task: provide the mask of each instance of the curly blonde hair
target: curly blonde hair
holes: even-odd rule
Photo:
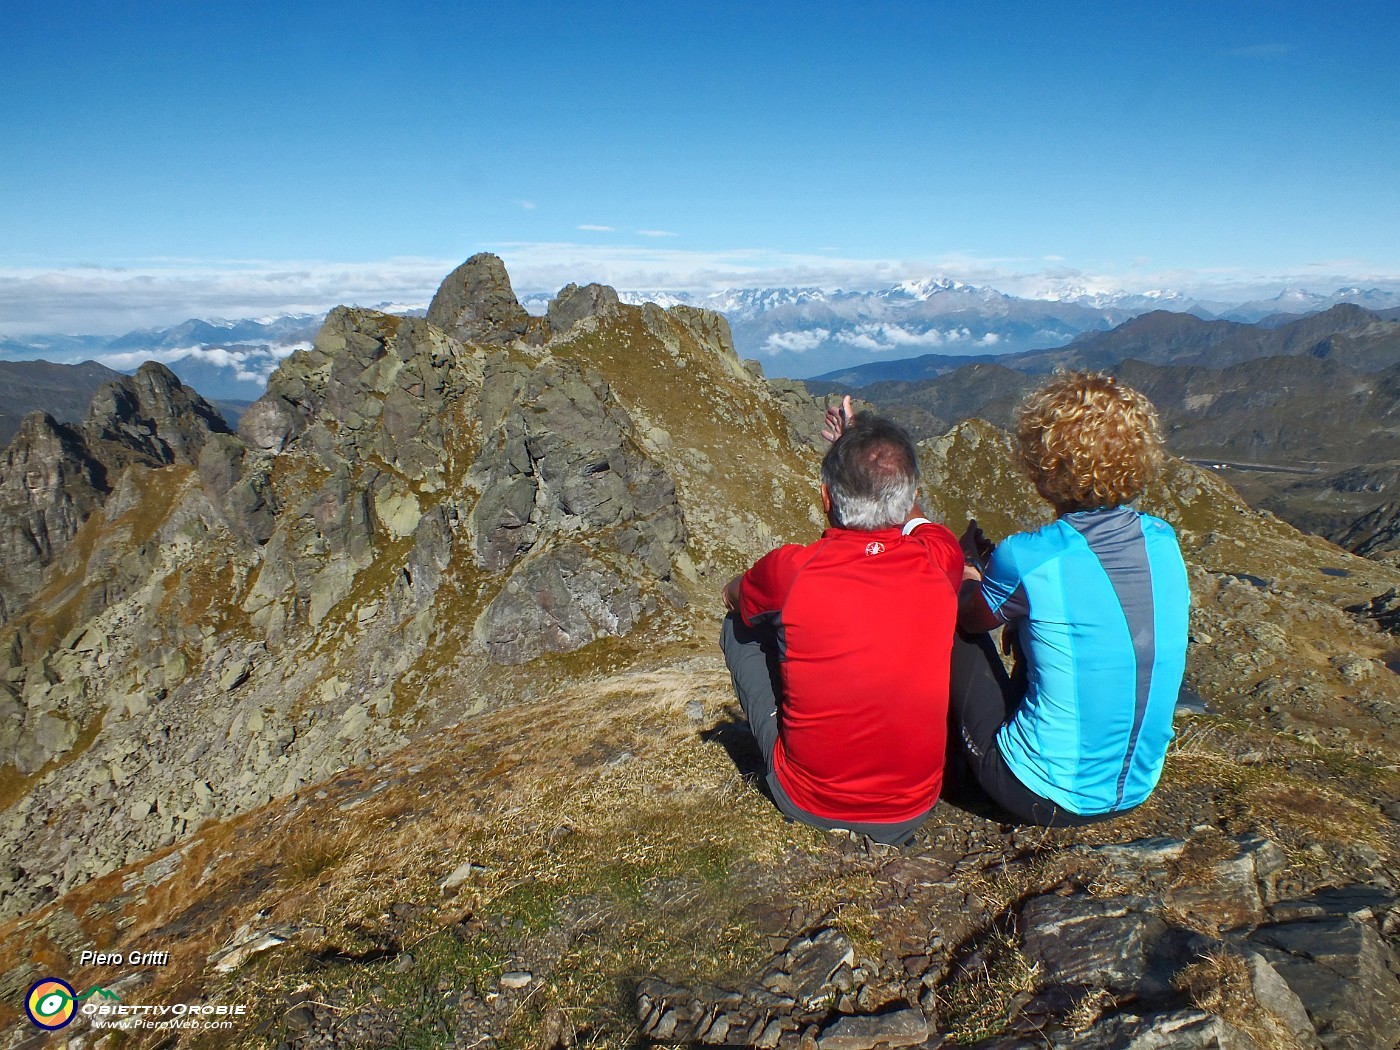
[[[1062,512],[1118,506],[1137,498],[1163,465],[1164,455],[1157,412],[1145,396],[1102,373],[1084,371],[1060,374],[1025,399],[1017,413],[1015,432],[1022,463],[1039,494]]]

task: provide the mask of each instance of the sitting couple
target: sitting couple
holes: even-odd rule
[[[736,691],[767,764],[767,784],[780,811],[814,827],[847,829],[886,843],[906,843],[940,798],[946,753],[1014,822],[1063,827],[1102,820],[1136,807],[1150,795],[1161,773],[1185,661],[1189,597],[1185,568],[1171,527],[1132,508],[1164,457],[1155,410],[1142,395],[1101,374],[1076,373],[1057,377],[1023,403],[1015,425],[1021,465],[1056,513],[1052,524],[990,544],[973,521],[959,542],[948,529],[925,518],[915,501],[919,474],[914,446],[902,428],[880,417],[853,419],[848,402],[828,413],[827,437],[834,440],[821,465],[821,500],[831,526],[814,544],[780,546],[726,586],[722,646]],[[1014,672],[1008,675],[987,632],[1004,625],[1018,652]]]

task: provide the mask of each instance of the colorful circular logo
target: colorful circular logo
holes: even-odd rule
[[[74,1017],[76,993],[70,984],[60,979],[50,977],[42,979],[31,987],[26,999],[26,1011],[30,1020],[38,1027],[48,1030],[61,1029],[70,1023]]]
[[[865,549],[865,553],[869,556],[874,556],[883,553],[886,549],[884,543],[877,541],[873,541],[868,543]]]

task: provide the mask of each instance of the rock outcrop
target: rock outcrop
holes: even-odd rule
[[[993,972],[1021,972],[1025,986],[1004,1005],[1007,1035],[977,1045],[988,1050],[1173,1046],[1181,1048],[1257,1050],[1359,1050],[1400,1045],[1400,959],[1395,950],[1400,914],[1393,889],[1361,884],[1317,889],[1304,897],[1280,899],[1277,883],[1287,861],[1277,845],[1253,835],[1227,840],[1202,837],[1192,840],[1156,838],[1071,851],[1059,860],[1064,881],[1055,890],[1030,896],[994,920],[995,933],[949,944],[936,925],[927,931],[925,944],[894,973],[857,953],[842,931],[827,926],[794,936],[746,987],[686,989],[650,977],[637,983],[635,998],[640,1030],[655,1042],[779,1047],[809,1032],[817,1045],[866,1050],[881,1046],[927,1045],[963,986],[977,985]]]
[[[686,535],[672,480],[633,438],[634,423],[604,383],[590,382],[575,361],[550,362],[529,370],[496,356],[488,360],[479,408],[486,444],[469,474],[482,493],[469,518],[478,564],[490,573],[511,569],[509,580],[476,621],[477,636],[497,662],[521,663],[546,651],[567,652],[602,636],[628,634],[653,598],[643,598],[645,581],[671,582],[673,558],[684,550]],[[666,591],[674,602],[683,601],[673,586]]]
[[[502,344],[534,335],[539,342],[541,331],[516,298],[503,263],[497,256],[483,252],[470,258],[445,279],[430,303],[426,320],[450,336],[464,343]]]
[[[616,291],[612,288],[594,283],[582,287],[572,284],[568,285],[549,303],[546,317],[550,330],[556,336],[566,335],[579,323],[589,317],[605,318],[618,316],[620,304]]]
[[[87,517],[100,506],[105,492],[105,470],[89,455],[81,430],[58,422],[44,413],[27,416],[4,454],[3,468],[0,472],[0,622],[7,621],[39,587],[45,567],[70,543]]]
[[[0,624],[12,617],[38,589],[46,568],[67,549],[86,519],[108,499],[125,467],[132,466],[194,465],[211,436],[228,433],[228,427],[214,409],[163,365],[151,361],[131,375],[101,385],[94,396],[82,427],[59,423],[43,413],[26,417],[0,464]]]

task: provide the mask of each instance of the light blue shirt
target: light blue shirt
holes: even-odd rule
[[[1006,764],[1028,789],[1078,815],[1094,815],[1133,807],[1146,799],[1157,783],[1172,734],[1172,719],[1185,664],[1190,590],[1175,534],[1166,521],[1122,507],[1070,513],[1035,532],[1011,535],[994,549],[981,588],[990,610],[1019,631],[1028,666],[1028,692],[1016,713],[998,732],[998,745]]]

